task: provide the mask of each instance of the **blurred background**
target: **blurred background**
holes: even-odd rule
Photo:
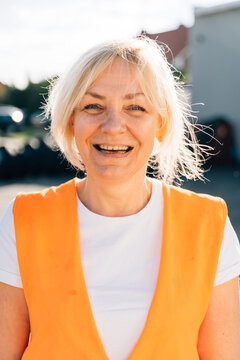
[[[176,69],[176,74],[185,84],[185,90],[190,99],[194,113],[198,118],[197,123],[204,125],[204,131],[196,131],[199,142],[213,147],[214,156],[209,157],[206,161],[206,182],[184,181],[183,187],[223,197],[227,202],[231,220],[240,238],[240,53],[240,1],[214,0],[126,0],[108,0],[68,1],[58,0],[33,2],[29,0],[7,2],[0,0],[1,11],[0,32],[1,41],[0,72],[0,216],[8,203],[19,191],[31,191],[58,184],[75,176],[84,176],[81,172],[77,174],[54,147],[54,142],[48,131],[50,120],[44,117],[41,107],[47,98],[49,82],[67,69],[79,55],[91,46],[107,39],[144,34],[164,45],[168,60]]]

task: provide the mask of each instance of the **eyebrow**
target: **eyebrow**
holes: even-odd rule
[[[145,94],[141,92],[137,92],[139,93],[131,93],[127,94],[122,98],[129,100],[130,100],[138,96],[144,96],[145,98]],[[94,92],[86,92],[85,95],[89,95],[95,98],[102,100],[106,99],[106,97]]]

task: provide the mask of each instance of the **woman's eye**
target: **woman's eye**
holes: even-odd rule
[[[142,107],[138,105],[132,105],[128,107],[130,108],[129,109],[133,111],[140,111],[145,112],[146,110]]]
[[[85,106],[84,109],[85,110],[102,110],[102,107],[100,105],[96,104],[89,104]]]

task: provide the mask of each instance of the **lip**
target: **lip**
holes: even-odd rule
[[[128,144],[121,144],[123,143],[119,144],[113,143],[115,144],[107,143],[94,143],[93,146],[96,145],[101,146],[99,145],[108,146],[112,146],[112,147],[117,146],[121,146],[134,147]]]
[[[131,153],[133,149],[133,147],[129,145],[117,144],[112,144],[101,143],[97,144],[93,144],[93,147],[97,154],[100,156],[107,158],[124,158],[128,157]],[[115,152],[107,151],[102,151],[98,150],[97,146],[100,146],[98,145],[103,145],[115,147],[113,146],[127,146],[131,149],[125,152],[120,152],[121,150]]]

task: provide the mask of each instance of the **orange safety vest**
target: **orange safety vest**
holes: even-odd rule
[[[79,179],[73,179],[67,183],[35,193],[17,195],[13,208],[17,250],[20,270],[25,296],[29,311],[31,330],[31,340],[23,355],[22,360],[104,360],[108,359],[96,327],[85,283],[81,261],[79,241],[76,186]],[[143,332],[127,360],[199,360],[197,348],[198,332],[207,310],[214,282],[227,212],[226,205],[222,199],[206,195],[198,194],[163,183],[163,193],[164,205],[162,251],[157,284]]]

